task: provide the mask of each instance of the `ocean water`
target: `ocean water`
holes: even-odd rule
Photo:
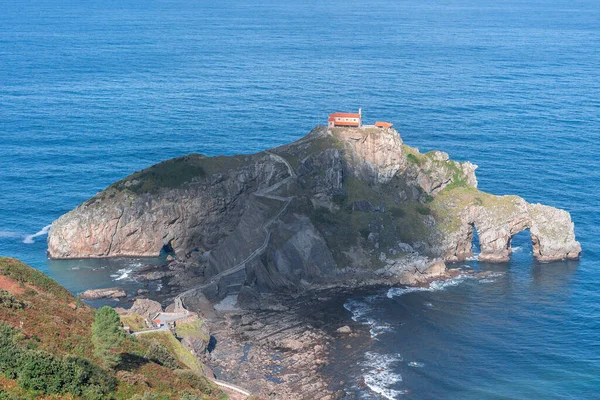
[[[466,267],[497,273],[485,279],[465,279],[439,284],[429,290],[406,292],[399,289],[349,299],[343,312],[372,331],[373,341],[341,360],[347,390],[365,398],[414,399],[600,399],[600,280],[597,273],[600,261],[600,3],[595,0],[477,0],[273,1],[94,1],[1,1],[0,13],[0,254],[17,257],[56,278],[75,293],[95,284],[120,284],[128,280],[127,271],[143,261],[57,263],[46,260],[45,232],[52,221],[118,179],[162,160],[192,152],[210,155],[255,152],[300,138],[332,112],[363,108],[365,119],[391,120],[406,142],[425,151],[439,148],[455,159],[476,162],[481,189],[497,194],[513,194],[571,211],[584,252],[580,262],[534,263],[527,234],[514,239],[519,248],[510,264],[486,265],[471,260]]]

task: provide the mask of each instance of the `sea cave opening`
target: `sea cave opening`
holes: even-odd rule
[[[480,243],[477,231],[474,224],[471,224],[472,233],[471,235],[472,241],[471,248],[473,256],[475,257],[479,254],[481,250]]]
[[[175,253],[175,251],[173,247],[173,240],[171,240],[166,243],[165,243],[161,249],[160,253],[160,257],[166,257],[169,255],[174,255]]]
[[[508,245],[511,250],[511,259],[516,257],[519,258],[522,256],[527,257],[531,257],[533,254],[533,247],[532,240],[529,229],[526,229],[513,235],[509,241]]]

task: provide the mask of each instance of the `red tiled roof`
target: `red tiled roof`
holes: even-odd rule
[[[357,113],[343,113],[337,112],[329,115],[330,118],[336,118],[334,117],[341,118],[361,118],[361,115]]]
[[[383,128],[389,128],[393,126],[393,124],[388,122],[381,121],[377,121],[376,123],[375,121],[375,126]]]

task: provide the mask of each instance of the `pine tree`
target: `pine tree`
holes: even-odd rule
[[[106,368],[113,368],[120,362],[121,358],[119,354],[114,352],[121,344],[124,337],[124,333],[120,325],[120,318],[114,309],[108,306],[105,306],[96,311],[94,321],[92,325],[92,342],[94,346],[94,355],[102,360]]]

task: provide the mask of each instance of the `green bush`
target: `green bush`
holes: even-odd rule
[[[161,395],[150,392],[146,392],[142,395],[136,395],[130,398],[130,400],[169,400],[169,397],[166,395]]]
[[[431,210],[428,207],[419,205],[419,206],[416,207],[417,211],[422,215],[429,215],[431,214]]]
[[[106,394],[112,392],[116,389],[116,380],[90,361],[81,357],[67,356],[62,358],[43,351],[29,349],[21,344],[23,340],[19,331],[3,323],[0,323],[0,372],[9,379],[16,379],[22,388],[38,391],[45,394],[54,394],[69,393],[89,399],[97,399],[106,398]]]
[[[411,153],[410,153],[408,154],[407,155],[407,160],[412,163],[416,165],[420,165],[421,162],[417,156]]]
[[[92,325],[92,342],[94,346],[94,355],[103,360],[105,368],[113,368],[118,365],[121,359],[120,355],[114,352],[121,344],[125,335],[121,327],[119,316],[114,309],[108,306],[105,306],[96,311],[94,321]]]
[[[180,400],[202,400],[206,399],[204,397],[200,397],[194,394],[187,391],[186,391],[181,395]]]
[[[0,400],[17,400],[17,397],[14,396],[8,393],[1,389],[0,390]]]
[[[11,293],[5,290],[0,290],[0,307],[2,307],[12,309],[21,309],[25,308],[26,305],[27,304],[17,300]]]
[[[148,360],[153,361],[160,365],[173,369],[178,369],[179,365],[176,358],[162,345],[158,341],[153,341],[146,352],[145,356]]]
[[[202,393],[209,395],[215,395],[221,393],[220,389],[213,383],[204,376],[200,374],[190,370],[175,370],[175,374],[182,382],[189,384],[193,388],[200,391]]]

